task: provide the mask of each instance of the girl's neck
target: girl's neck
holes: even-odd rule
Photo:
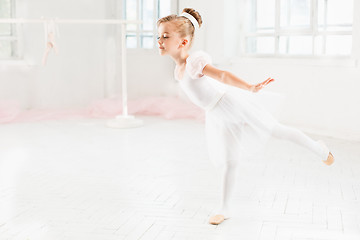
[[[187,52],[179,52],[181,53],[171,56],[174,61],[177,64],[175,65],[181,66],[185,64],[186,64],[186,60],[189,55]]]

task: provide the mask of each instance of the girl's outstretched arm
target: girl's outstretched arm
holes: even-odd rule
[[[227,71],[221,70],[216,68],[210,64],[207,64],[204,68],[202,73],[208,76],[226,84],[241,88],[247,90],[254,92],[256,92],[263,88],[264,86],[273,81],[275,80],[271,78],[270,78],[260,83],[254,85],[250,84],[231,73]]]

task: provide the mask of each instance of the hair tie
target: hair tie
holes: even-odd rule
[[[191,14],[184,12],[182,13],[178,16],[182,16],[188,18],[191,22],[195,29],[196,30],[200,27],[198,22]]]

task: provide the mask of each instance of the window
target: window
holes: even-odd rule
[[[157,19],[168,15],[172,14],[172,10],[176,4],[174,0],[123,0],[123,13],[124,19],[129,20],[140,20],[144,22],[141,24],[127,24],[126,43],[127,48],[131,48],[154,49],[156,46],[156,37],[157,33],[156,24]]]
[[[0,59],[9,59],[16,58],[18,54],[17,53],[17,43],[16,30],[16,26],[15,24],[7,23],[0,23]],[[15,7],[14,0],[0,0],[0,18],[12,18],[14,15],[14,11]]]
[[[350,56],[352,51],[352,33],[353,11],[353,0],[247,0],[247,13],[243,43],[244,55],[291,56]]]

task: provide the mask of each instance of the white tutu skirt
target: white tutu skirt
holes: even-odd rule
[[[263,151],[271,136],[273,128],[278,122],[272,113],[280,109],[283,98],[284,97],[275,93],[262,91],[255,93],[238,88],[229,87],[224,95],[212,109],[206,112],[205,130],[210,159],[216,167],[220,167],[225,163],[231,164],[246,158],[253,157]]]

